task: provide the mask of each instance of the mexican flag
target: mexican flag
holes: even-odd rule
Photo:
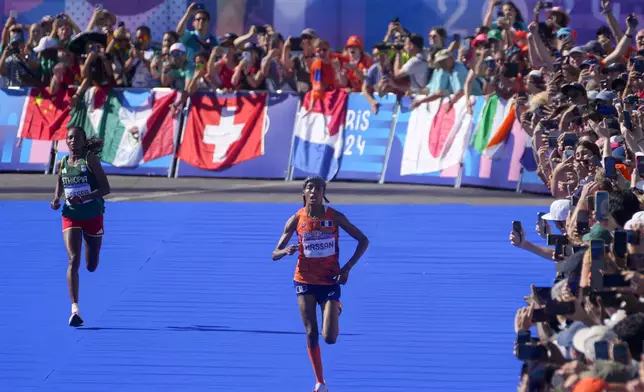
[[[143,163],[169,155],[173,154],[175,139],[179,129],[179,119],[171,116],[171,104],[175,102],[177,98],[177,91],[165,90],[111,90],[102,108],[102,116],[97,134],[105,141],[101,160],[114,166],[134,168]]]
[[[103,116],[103,107],[109,94],[109,88],[91,87],[85,93],[82,99],[79,99],[75,106],[71,110],[68,117],[60,120],[62,121],[67,120],[66,126],[62,123],[58,126],[68,129],[72,127],[80,127],[85,130],[88,137],[90,137],[98,134],[98,130]]]

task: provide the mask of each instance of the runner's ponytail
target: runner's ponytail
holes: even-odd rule
[[[100,159],[104,143],[103,139],[102,139],[97,136],[92,136],[94,137],[88,138],[86,139],[85,144],[85,148],[86,148],[88,152],[90,152]]]

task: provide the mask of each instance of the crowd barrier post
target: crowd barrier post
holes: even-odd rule
[[[179,169],[178,171],[180,162],[178,158],[178,151],[184,135],[185,129],[187,125],[187,119],[191,104],[191,99],[189,98],[187,102],[186,106],[184,110],[182,110],[180,124],[175,145],[174,153],[171,168],[172,173],[167,177],[172,178],[178,178]]]
[[[287,175],[286,173],[285,181],[293,181],[294,169],[292,163],[294,150],[295,134],[295,127],[292,131],[289,151],[288,158]],[[294,125],[297,120],[297,117],[302,104],[302,99],[299,97],[295,113],[295,118]]]
[[[191,101],[189,97],[185,107],[181,112],[180,115],[181,116],[180,120],[179,129],[176,136],[173,154],[171,166],[168,169],[168,178],[178,178],[178,166],[179,162],[178,157],[178,152],[179,148],[183,135],[187,121],[186,121],[190,107]]]
[[[519,178],[517,182],[516,193],[522,193],[522,182],[525,168],[521,166]]]
[[[382,172],[378,181],[378,184],[382,185],[385,181],[385,177],[388,165],[392,147],[394,141],[398,115],[401,106],[400,104],[400,100],[397,100],[393,111],[389,137],[388,142],[385,153]]]
[[[56,174],[55,171],[56,158],[58,150],[58,145],[59,141],[52,141],[48,165],[45,171],[45,175]]]

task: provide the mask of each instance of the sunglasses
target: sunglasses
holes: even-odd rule
[[[180,57],[184,55],[186,53],[179,51],[174,51],[169,54],[173,57]]]

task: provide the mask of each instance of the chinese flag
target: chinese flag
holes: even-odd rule
[[[68,89],[59,91],[58,95],[52,96],[48,89],[42,89],[32,88],[23,113],[19,131],[19,138],[38,140],[66,140],[66,125],[69,120],[71,96],[76,92]]]

